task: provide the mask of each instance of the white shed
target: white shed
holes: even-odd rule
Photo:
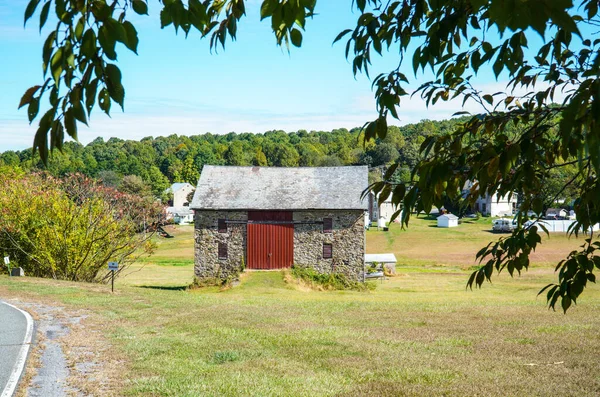
[[[458,226],[458,217],[452,214],[448,213],[440,216],[437,219],[437,226],[445,228],[456,227]]]

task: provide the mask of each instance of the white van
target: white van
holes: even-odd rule
[[[506,219],[502,218],[501,219],[497,219],[493,221],[492,230],[495,232],[512,232],[517,226],[516,221],[510,219]]]

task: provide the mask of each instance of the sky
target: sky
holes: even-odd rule
[[[96,108],[92,113],[89,127],[79,126],[79,141],[85,144],[100,136],[106,139],[114,136],[124,139],[140,139],[147,136],[190,135],[206,133],[250,132],[260,133],[270,130],[327,130],[358,127],[377,116],[371,82],[365,75],[353,76],[351,64],[344,58],[344,41],[331,45],[340,30],[354,27],[359,14],[351,9],[351,0],[320,0],[317,4],[317,16],[308,20],[302,47],[288,51],[277,46],[268,21],[259,22],[260,0],[248,0],[247,13],[239,25],[237,42],[228,41],[225,49],[211,54],[208,40],[201,40],[198,33],[192,32],[186,40],[181,31],[176,36],[173,27],[160,28],[158,0],[149,0],[149,16],[130,15],[140,38],[137,56],[118,43],[118,66],[122,69],[125,89],[125,112],[113,103],[110,118]],[[38,30],[39,9],[24,29],[23,14],[28,0],[0,1],[0,151],[25,149],[31,146],[39,117],[29,126],[25,108],[17,109],[20,98],[28,87],[42,83],[41,50],[51,22],[40,34]],[[399,119],[389,123],[399,125],[417,122],[423,119],[443,119],[462,109],[459,102],[439,104],[429,110],[419,97],[403,100]],[[391,53],[375,59],[371,75],[394,69],[399,55]],[[488,76],[478,76],[479,82],[491,90],[502,91],[506,84]],[[475,104],[468,104],[466,110],[477,111]]]

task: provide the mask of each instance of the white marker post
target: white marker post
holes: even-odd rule
[[[111,272],[112,272],[111,283],[111,292],[115,293],[114,292],[114,283],[115,271],[118,270],[118,262],[108,262],[108,267]]]
[[[5,256],[4,258],[4,262],[8,269],[9,278],[11,276],[10,261],[10,260],[9,256]]]

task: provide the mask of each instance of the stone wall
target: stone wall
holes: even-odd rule
[[[327,274],[340,273],[355,281],[363,281],[365,245],[364,212],[360,210],[316,210],[314,211],[294,211],[294,264],[300,266],[313,268],[319,272]],[[247,211],[209,211],[195,210],[195,276],[201,279],[219,278],[224,281],[239,270],[242,260],[246,263]],[[218,219],[244,222],[239,224],[227,223],[227,233],[218,233]],[[218,259],[218,242],[227,243],[228,251],[228,259]],[[332,259],[323,259],[323,243],[332,243]],[[323,218],[332,218],[333,222],[332,233],[323,233]]]
[[[203,211],[195,210],[195,265],[194,272],[196,276],[201,279],[219,278],[223,281],[238,273],[243,259],[245,261],[246,231],[247,211]],[[231,221],[240,221],[245,223],[227,223],[227,233],[218,233],[218,219],[225,219]],[[220,242],[227,243],[228,253],[228,259],[219,259],[218,252],[218,246]]]
[[[322,222],[323,218],[333,218],[333,228],[332,233],[323,233],[323,227],[322,223],[295,224],[294,241],[294,263],[298,266],[315,268],[318,272],[327,274],[334,273],[342,273],[351,280],[363,281],[365,246],[364,212],[360,210],[318,210],[314,211],[294,211],[294,222]],[[332,259],[323,259],[323,243],[332,243]]]

